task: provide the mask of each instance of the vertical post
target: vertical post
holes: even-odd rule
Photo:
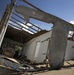
[[[7,5],[4,13],[1,20],[0,25],[0,47],[1,47],[2,42],[5,34],[8,26],[8,22],[11,16],[13,8],[14,8],[16,1],[17,0],[14,0],[10,3],[12,4]]]
[[[53,27],[51,39],[50,44],[49,54],[48,59],[49,57],[49,63],[52,69],[58,69],[62,67],[64,63],[64,59],[66,50],[67,40],[68,33],[66,29],[62,26],[64,26],[62,23],[58,22],[56,23],[55,23],[54,27]]]

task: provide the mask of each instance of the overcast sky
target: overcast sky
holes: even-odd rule
[[[74,23],[74,0],[26,0],[28,1],[34,5],[38,7],[44,11],[50,13],[63,19],[69,22]],[[6,4],[10,3],[11,0],[0,0],[0,18],[1,18],[5,8]],[[26,5],[25,3],[20,0],[17,0],[17,5],[23,5],[21,4]],[[44,23],[37,21],[34,20],[34,21],[37,25],[40,24],[40,25],[45,24],[46,26],[46,23]],[[44,26],[43,25],[43,27],[44,27]],[[48,28],[48,27],[47,26],[47,28]]]

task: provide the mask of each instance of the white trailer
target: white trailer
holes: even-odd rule
[[[28,59],[32,62],[41,63],[43,63],[46,58],[48,48],[50,39],[51,37],[51,31],[50,31],[46,33],[34,38],[28,42],[24,45],[23,55],[26,55],[27,59]]]
[[[28,59],[32,62],[39,63],[43,63],[45,61],[48,50],[48,47],[50,43],[51,37],[51,35],[52,31],[50,31],[46,33],[34,38],[25,44],[24,45],[23,55],[26,55],[27,59]],[[70,40],[67,41],[67,46],[65,56],[65,60],[69,60],[74,59],[74,41]]]

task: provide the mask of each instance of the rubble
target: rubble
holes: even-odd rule
[[[11,23],[10,22],[8,26],[8,23],[11,13],[17,16],[17,14],[13,13],[12,13],[12,9],[11,11],[7,8],[9,8],[13,9],[14,8],[14,4],[13,6],[12,3],[6,7],[6,12],[3,14],[7,16],[5,18],[5,16],[3,17],[1,22],[0,23],[2,26],[1,30],[0,31],[0,44],[1,48],[0,50],[2,50],[1,54],[2,54],[4,55],[0,55],[0,66],[1,64],[0,68],[1,68],[0,70],[1,74],[6,74],[8,75],[8,73],[13,73],[9,75],[18,75],[26,73],[24,74],[28,75],[32,75],[31,74],[32,72],[47,71],[53,69],[60,69],[64,64],[64,58],[66,49],[67,41],[67,37],[69,30],[70,30],[74,31],[74,26],[71,24],[53,15],[47,13],[43,11],[38,9],[37,7],[37,9],[33,9],[25,6],[17,6],[16,11],[16,12],[21,14],[26,18],[24,19],[28,22],[31,17],[35,19],[37,19],[44,22],[51,23],[54,25],[52,31],[52,35],[50,36],[51,38],[48,45],[49,45],[48,48],[49,51],[48,52],[47,59],[48,57],[48,63],[46,63],[51,65],[48,67],[38,67],[35,65],[30,64],[32,63],[26,64],[25,61],[26,63],[25,58],[25,54],[23,58],[23,53],[21,52],[25,52],[24,47],[24,44],[29,41],[32,40],[29,45],[36,39],[33,40],[33,38],[40,36],[40,35],[45,33],[49,31],[43,30],[37,26],[34,25],[35,24],[29,23],[33,25],[32,26],[27,26],[30,28],[28,29],[23,26],[22,26],[16,22],[11,19],[18,20],[13,17],[11,17],[10,21],[18,25],[17,27]],[[13,59],[16,57],[18,57],[18,59],[23,59],[24,61],[24,63],[20,60],[23,64],[22,64],[15,59]],[[4,42],[5,38],[12,39],[15,42],[9,41],[6,39],[8,42]],[[37,50],[42,42],[44,42],[42,41],[38,44],[39,46],[38,45]],[[35,29],[31,27],[36,27],[36,29]],[[29,29],[33,29],[33,31],[29,30]],[[30,56],[32,54],[28,54],[30,58]],[[26,48],[28,46],[26,45],[25,45]],[[28,25],[23,24],[26,26]],[[29,46],[32,48],[34,47]],[[10,13],[8,12],[9,10],[10,12]],[[26,31],[23,30],[27,29],[26,30]],[[44,46],[46,44],[45,42]],[[46,54],[44,53],[43,53],[44,55]],[[10,57],[14,57],[14,58],[12,58]],[[19,10],[24,10],[22,11]],[[35,41],[38,42],[40,41]],[[33,46],[35,45],[34,43]],[[15,1],[17,0],[13,0]],[[18,22],[20,22],[19,20]],[[47,40],[43,40],[45,41]],[[49,47],[50,45],[50,49]],[[44,65],[46,65],[45,63]],[[29,73],[30,71],[31,73]],[[12,8],[11,7],[12,5]],[[4,36],[5,34],[5,37]],[[43,47],[42,48],[43,50]]]
[[[12,58],[9,58],[10,57],[4,56],[4,55],[0,55],[0,74],[1,74],[3,73],[6,74],[6,73],[14,73],[15,72],[16,73],[16,72],[20,74],[21,73],[21,74],[25,72],[28,72],[34,70],[34,68],[29,65],[26,64],[21,64],[18,61]],[[2,71],[4,69],[4,71]],[[5,71],[5,72],[4,71]]]

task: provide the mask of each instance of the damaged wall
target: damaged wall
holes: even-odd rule
[[[39,49],[38,53],[36,54],[36,47],[37,47],[37,44],[38,42],[41,42],[49,38],[49,39],[51,38],[51,34],[52,32],[51,31],[44,34],[43,34],[35,38],[33,38],[32,40],[29,41],[30,41],[24,44],[23,55],[26,55],[28,60],[29,59],[30,61],[36,60],[37,63],[42,63],[44,58],[45,60],[46,56],[44,57],[41,54],[46,51],[47,52],[49,43],[46,42],[47,43],[42,46],[42,48]],[[74,46],[74,41],[70,40],[67,41],[67,47],[66,47],[65,60],[71,60],[71,59],[74,59],[74,50],[73,50],[74,48],[72,48]],[[46,46],[47,47],[46,50],[44,50]],[[49,40],[47,40],[49,42]],[[41,46],[41,45],[40,45]],[[36,55],[35,54],[36,54]],[[47,54],[46,55],[47,55]]]
[[[61,68],[64,64],[64,60],[66,49],[67,44],[67,40],[68,32],[71,31],[69,30],[74,31],[74,26],[71,24],[58,17],[51,14],[45,12],[39,9],[38,9],[34,6],[32,4],[32,8],[33,7],[36,9],[30,8],[29,7],[22,5],[18,5],[20,6],[17,6],[15,10],[16,10],[16,12],[24,16],[24,20],[25,18],[26,22],[29,22],[30,18],[33,18],[44,22],[51,23],[54,25],[53,30],[52,28],[52,33],[51,37],[50,46],[49,53],[48,54],[50,63],[49,63],[52,68],[55,69]],[[25,16],[26,14],[26,18]]]
[[[13,57],[17,49],[17,47],[19,47],[22,49],[23,44],[13,40],[6,38],[4,38],[1,49],[2,49],[2,54],[9,56],[9,57]],[[18,48],[18,49],[19,49],[20,48]]]
[[[46,55],[45,56],[44,55],[42,56],[43,53],[45,53],[46,54],[47,50],[44,50],[48,48],[48,43],[49,43],[49,40],[51,36],[51,31],[48,32],[39,36],[34,38],[28,42],[24,44],[24,49],[22,53],[23,53],[23,55],[26,55],[28,60],[29,59],[30,61],[33,61],[34,60],[34,58],[36,59],[37,63],[42,63],[46,57]],[[38,53],[36,54],[36,47],[38,42],[40,42],[42,44],[42,48],[40,44],[41,49],[39,50]],[[46,43],[44,43],[45,41]],[[47,41],[47,42],[46,41]],[[36,54],[36,55],[35,55]],[[41,57],[41,58],[40,58]],[[37,59],[36,58],[37,58]],[[40,58],[40,59],[39,59]],[[41,60],[42,59],[42,60]]]

